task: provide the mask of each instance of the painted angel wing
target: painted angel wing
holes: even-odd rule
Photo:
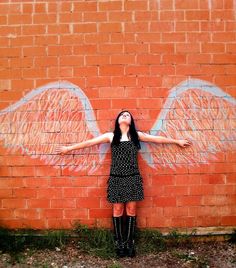
[[[216,159],[216,153],[234,149],[236,148],[236,100],[232,97],[213,84],[197,79],[190,79],[181,83],[172,89],[158,118],[151,129],[150,134],[155,135],[160,135],[176,139],[187,139],[192,142],[192,145],[184,149],[176,145],[168,144],[142,143],[142,156],[150,166],[154,168],[167,167],[174,168],[181,165],[188,164],[197,165],[201,163],[206,163],[212,159]]]
[[[16,103],[1,111],[0,112],[0,139],[3,140],[3,145],[8,148],[8,152],[12,153],[20,149],[23,154],[26,154],[33,158],[38,158],[45,161],[45,163],[61,169],[67,168],[74,171],[85,170],[90,174],[96,170],[98,163],[102,161],[108,148],[107,144],[72,151],[71,154],[62,155],[53,153],[57,144],[66,144],[77,143],[94,137],[100,135],[92,107],[87,97],[80,88],[73,84],[66,81],[59,81],[61,82],[50,83],[32,91]]]

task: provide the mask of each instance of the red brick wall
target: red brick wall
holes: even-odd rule
[[[192,0],[82,1],[33,1],[3,0],[0,4],[0,67],[0,110],[4,109],[16,102],[32,90],[51,82],[66,80],[79,86],[90,100],[101,132],[113,131],[114,119],[118,112],[124,108],[130,110],[137,121],[138,128],[148,132],[152,126],[161,110],[170,89],[188,78],[197,78],[213,83],[231,96],[236,97],[236,32],[236,12],[233,0]],[[104,165],[91,175],[85,173],[57,169],[18,151],[9,153],[2,139],[0,151],[0,224],[11,228],[70,228],[72,223],[77,220],[90,225],[111,226],[111,207],[106,200],[106,186],[109,170],[110,152],[106,157]],[[144,182],[145,200],[138,204],[138,223],[140,227],[217,227],[236,226],[236,168],[236,151],[223,151],[218,154],[218,158],[209,165],[187,166],[173,170],[169,168],[162,168],[158,172],[150,167],[139,157]]]

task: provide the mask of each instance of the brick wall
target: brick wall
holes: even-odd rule
[[[135,117],[138,129],[149,132],[162,109],[170,90],[178,84],[188,79],[200,79],[211,83],[233,98],[236,96],[236,32],[236,23],[235,0],[192,0],[82,1],[31,1],[3,0],[0,4],[0,69],[0,111],[20,100],[34,89],[44,86],[51,82],[65,80],[78,86],[88,98],[93,109],[100,132],[113,131],[114,119],[121,109],[129,109]],[[17,150],[9,152],[6,138],[12,134],[10,115],[7,122],[2,123],[0,131],[0,225],[12,228],[71,228],[71,224],[79,219],[84,224],[111,227],[111,206],[106,200],[107,179],[109,174],[110,152],[105,156],[103,164],[93,173],[56,168],[49,163]],[[228,227],[236,225],[236,164],[235,147],[230,144],[226,149],[222,148],[210,162],[178,166],[174,169],[165,166],[156,170],[149,166],[139,154],[140,167],[144,182],[145,200],[138,204],[138,223],[140,227],[156,227],[160,228],[173,227]],[[235,114],[230,106],[231,114],[223,131],[235,127]],[[5,131],[4,124],[9,124],[11,130]]]

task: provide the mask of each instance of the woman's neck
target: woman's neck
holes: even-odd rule
[[[125,125],[120,125],[121,135],[121,140],[129,140],[129,134],[128,136],[129,130],[129,126]]]

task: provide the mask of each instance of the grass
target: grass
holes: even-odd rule
[[[10,254],[11,259],[10,263],[21,263],[25,257],[22,253],[27,247],[29,250],[40,249],[55,249],[55,247],[61,247],[65,245],[67,241],[67,239],[65,231],[59,231],[61,230],[53,231],[46,231],[40,234],[33,230],[28,230],[12,231],[4,228],[0,228],[0,250],[4,253],[6,252]]]
[[[89,229],[86,225],[83,225],[79,223],[76,223],[75,226],[74,230],[78,235],[78,247],[84,251],[90,254],[101,257],[107,259],[116,257],[115,256],[113,238],[113,233],[109,230],[101,228],[93,228]]]
[[[21,263],[24,257],[22,253],[27,247],[29,252],[39,249],[54,249],[57,247],[62,248],[72,240],[76,242],[77,247],[82,251],[95,256],[98,256],[104,259],[116,258],[113,239],[113,231],[108,229],[98,228],[89,228],[85,225],[81,224],[77,222],[74,227],[73,232],[64,230],[37,232],[33,230],[29,230],[11,231],[0,227],[0,249],[3,253],[6,252],[10,254],[12,263]],[[136,250],[138,255],[142,255],[150,253],[156,253],[170,249],[174,249],[181,245],[187,245],[187,247],[192,246],[192,238],[195,234],[194,231],[190,234],[180,234],[176,228],[166,235],[164,235],[156,229],[145,229],[143,230],[137,229],[136,238]],[[194,262],[198,261],[199,267],[205,267],[205,260],[196,260],[194,256],[178,253],[174,252],[177,256],[188,261]],[[119,263],[115,263],[109,268],[119,268],[121,267]],[[231,242],[235,243],[236,229],[231,238]]]

